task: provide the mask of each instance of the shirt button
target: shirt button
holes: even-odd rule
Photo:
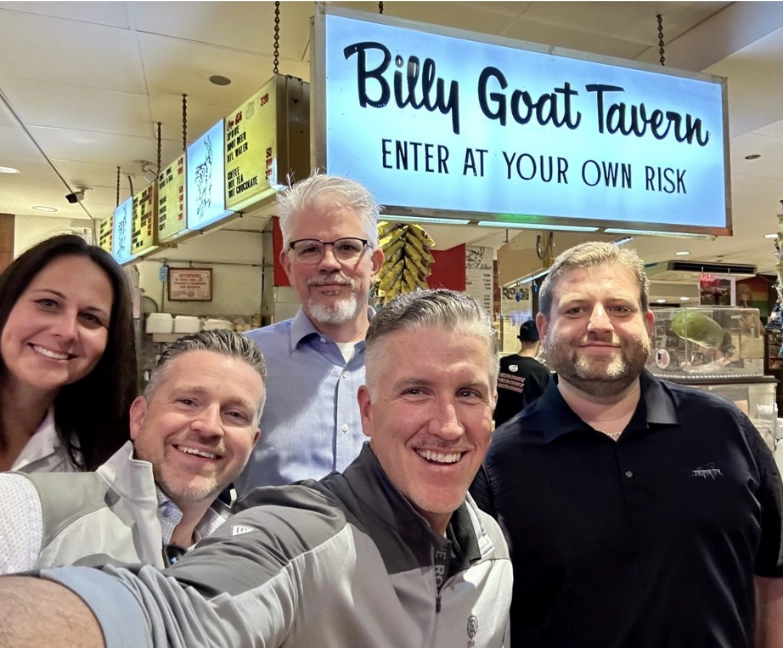
[[[341,428],[343,432],[347,432],[349,428],[350,427],[346,424],[343,424]]]
[[[633,472],[631,471],[627,471],[626,470],[625,475],[628,478],[632,478],[633,476]]]
[[[321,336],[320,341],[321,343],[325,343],[326,341],[326,339],[322,337]]]
[[[346,379],[347,377],[347,373],[342,373],[341,376],[342,379]]]

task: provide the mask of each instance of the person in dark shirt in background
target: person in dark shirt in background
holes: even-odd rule
[[[534,320],[528,320],[521,325],[518,337],[521,346],[519,352],[500,359],[500,370],[498,378],[498,398],[494,416],[495,425],[498,427],[521,411],[544,392],[550,376],[549,371],[535,358],[540,349],[539,334]]]

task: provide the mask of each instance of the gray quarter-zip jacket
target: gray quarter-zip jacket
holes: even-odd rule
[[[454,514],[445,538],[435,533],[390,482],[367,445],[343,474],[334,473],[319,482],[255,489],[239,504],[242,509],[177,565],[162,572],[151,567],[88,569],[69,567],[41,571],[41,576],[64,583],[86,601],[100,622],[108,647],[174,646],[180,648],[218,647],[345,648],[500,648],[508,645],[508,613],[513,582],[507,547],[496,521],[478,510],[470,497]]]

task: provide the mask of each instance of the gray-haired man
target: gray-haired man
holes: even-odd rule
[[[162,567],[222,524],[229,510],[215,499],[244,466],[259,435],[258,422],[265,398],[265,368],[262,354],[250,340],[231,331],[205,331],[181,338],[166,349],[143,394],[132,403],[130,414],[131,440],[94,473],[0,474],[0,500],[5,506],[0,528],[0,574],[64,564],[101,564],[112,561],[150,564]]]
[[[0,580],[0,606],[5,616],[0,628],[0,643],[9,648],[32,645],[68,646],[77,632],[82,646],[254,646],[297,648],[363,646],[404,646],[500,648],[506,640],[512,579],[507,549],[497,523],[478,510],[466,493],[490,442],[497,370],[494,327],[487,313],[469,296],[440,290],[409,294],[384,306],[371,323],[367,336],[367,384],[359,390],[359,404],[364,430],[370,441],[343,474],[335,473],[318,482],[256,490],[241,503],[245,509],[170,569],[160,572],[150,567],[95,570],[73,567],[43,571],[44,580],[15,577]],[[35,614],[39,621],[30,625],[28,614]]]

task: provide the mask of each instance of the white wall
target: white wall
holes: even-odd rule
[[[234,231],[216,230],[193,238],[180,244],[175,248],[167,248],[156,253],[153,258],[142,261],[137,264],[140,274],[139,284],[144,294],[155,300],[161,312],[204,316],[227,315],[250,315],[261,312],[262,292],[262,265],[264,261],[263,244],[264,234],[256,231]],[[166,284],[160,280],[160,269],[164,261],[171,267],[196,267],[213,269],[213,298],[211,302],[194,302],[168,301]]]
[[[15,221],[14,252],[14,258],[29,248],[45,239],[58,234],[69,233],[71,229],[77,229],[81,235],[81,229],[88,229],[93,230],[93,221],[86,219],[79,219],[61,218],[49,216],[16,216]]]

